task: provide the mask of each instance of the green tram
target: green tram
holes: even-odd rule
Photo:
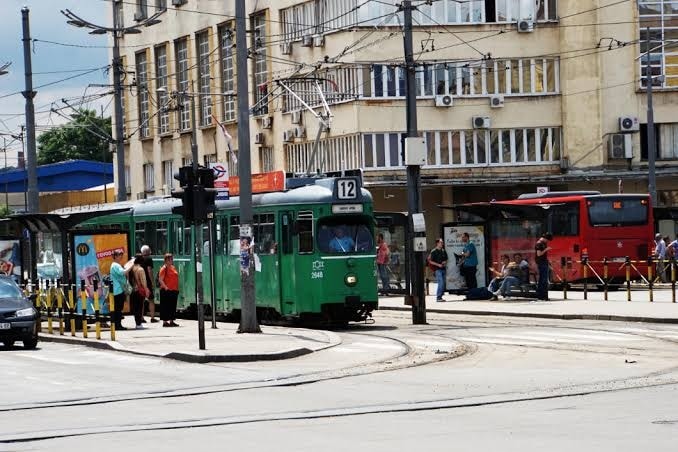
[[[307,179],[305,185],[283,191],[253,195],[253,249],[255,264],[255,298],[259,319],[264,321],[287,320],[334,323],[366,320],[378,305],[373,206],[371,194],[360,186],[360,177]],[[180,200],[166,197],[133,202],[113,203],[110,207],[130,207],[129,212],[103,216],[79,225],[77,229],[96,230],[125,230],[129,232],[130,249],[138,253],[143,244],[150,245],[156,274],[162,264],[164,252],[171,252],[180,275],[179,311],[195,311],[195,265],[192,251],[195,244],[192,229],[184,224],[182,217],[171,213]],[[211,230],[204,224],[202,269],[203,303],[210,305],[210,265],[214,265],[214,283],[217,313],[237,319],[241,310],[240,239],[239,197],[218,202]],[[210,257],[210,237],[214,244],[214,256]],[[337,241],[336,234],[343,235],[342,241]]]

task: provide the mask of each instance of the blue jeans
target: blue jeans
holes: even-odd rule
[[[446,288],[445,275],[445,270],[443,269],[439,269],[435,271],[436,282],[437,284],[436,298],[438,299],[442,298]]]
[[[548,263],[538,264],[538,271],[539,275],[536,293],[538,299],[548,299],[548,289],[549,279],[548,281],[549,273],[549,267]]]
[[[386,264],[377,264],[378,268],[379,275],[382,283],[382,290],[383,292],[387,292],[389,290],[390,286],[390,279],[388,275],[388,272]]]
[[[500,286],[498,290],[499,290],[501,295],[504,296],[510,291],[511,287],[518,286],[520,286],[520,280],[516,277],[512,276],[509,276],[505,277]]]

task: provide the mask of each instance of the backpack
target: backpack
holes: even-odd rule
[[[468,289],[465,300],[488,300],[492,298],[493,294],[485,287],[479,287],[477,288]]]

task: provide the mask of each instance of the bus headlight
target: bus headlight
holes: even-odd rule
[[[356,285],[358,281],[357,276],[354,274],[347,274],[345,277],[345,284],[350,287],[352,287]]]

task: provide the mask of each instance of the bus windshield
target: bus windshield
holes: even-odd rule
[[[330,218],[320,219],[318,225],[318,235],[317,233],[318,247],[321,252],[334,254],[373,251],[375,250],[373,235],[371,231],[367,217],[354,217],[348,218],[345,217],[341,218]]]
[[[644,198],[631,199],[625,198],[610,198],[606,199],[588,199],[587,201],[589,220],[592,226],[629,225],[643,225],[648,223],[648,201]]]

